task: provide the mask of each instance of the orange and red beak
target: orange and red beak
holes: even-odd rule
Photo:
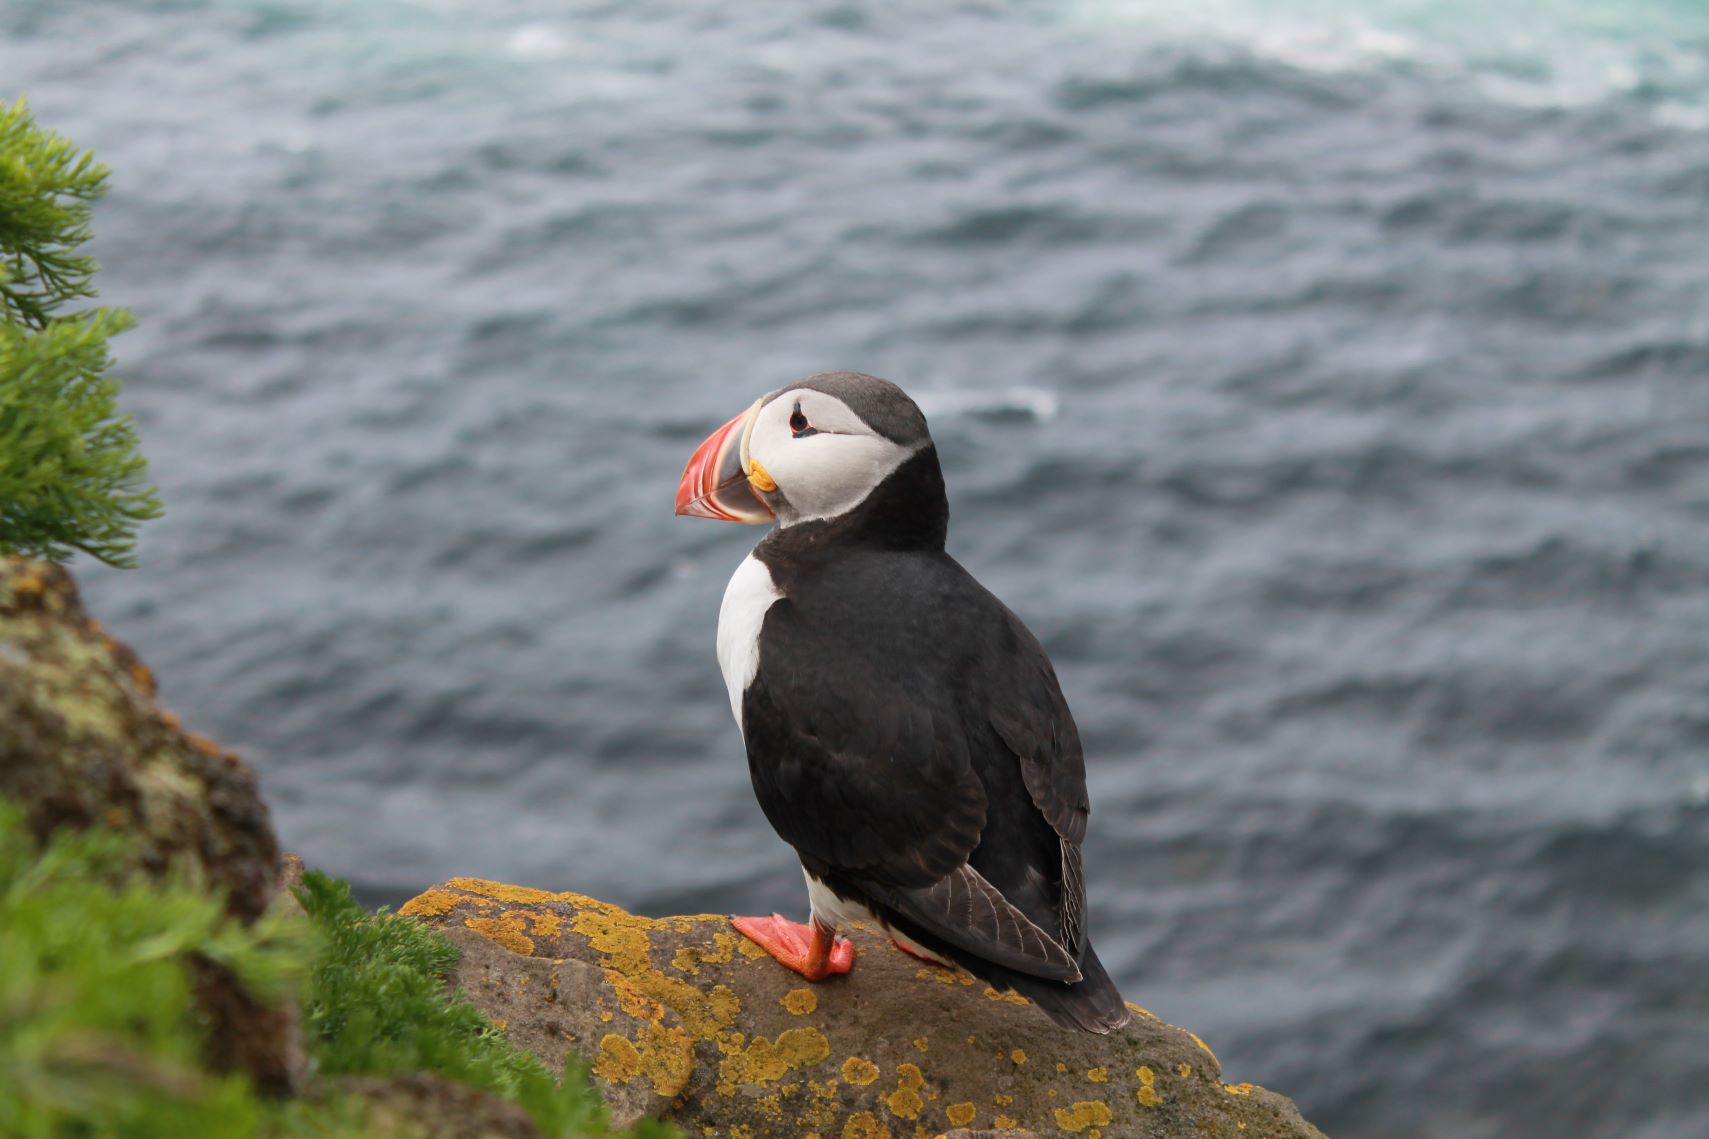
[[[763,401],[756,401],[754,405],[719,428],[700,444],[687,464],[677,490],[675,514],[680,515],[759,524],[772,522],[775,514],[756,492],[754,482],[771,483],[762,471],[757,472],[747,451],[753,421]]]

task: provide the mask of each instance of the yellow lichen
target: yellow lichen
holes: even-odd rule
[[[959,1127],[965,1127],[972,1123],[977,1113],[977,1106],[971,1102],[963,1102],[949,1105],[945,1109],[945,1114],[952,1126]]]
[[[1206,1054],[1211,1056],[1212,1060],[1216,1061],[1215,1055],[1205,1042],[1195,1034],[1189,1031],[1188,1034],[1195,1042]]]
[[[1059,1073],[1066,1073],[1068,1069],[1066,1063],[1059,1061],[1055,1064],[1055,1070]]]
[[[614,969],[606,969],[604,973],[607,981],[612,987],[621,1009],[632,1016],[656,1022],[664,1016],[665,1006],[645,993],[625,974]]]
[[[1159,1019],[1155,1014],[1132,1002],[1124,1002],[1127,1008],[1150,1020],[1157,1020]]]
[[[1017,1120],[1006,1115],[996,1115],[992,1122],[993,1129],[998,1130],[1010,1130],[1017,1129],[1019,1125]]]
[[[1250,1096],[1254,1089],[1254,1085],[1248,1082],[1243,1082],[1237,1085],[1224,1083],[1222,1086],[1224,1091],[1234,1095],[1243,1096]]]
[[[1078,1101],[1069,1108],[1057,1108],[1054,1113],[1058,1126],[1063,1130],[1073,1133],[1081,1132],[1092,1126],[1105,1126],[1113,1121],[1113,1113],[1104,1101]]]
[[[841,1113],[838,1098],[838,1084],[834,1079],[819,1081],[809,1079],[806,1084],[807,1092],[814,1098],[807,1102],[794,1105],[797,1115],[796,1123],[799,1127],[827,1133],[833,1128]]]
[[[999,1106],[1006,1106],[1014,1103],[1014,1096],[1006,1094],[999,1094],[995,1096],[995,1103]]]
[[[555,901],[565,901],[578,896],[572,895],[557,895],[543,890],[503,884],[485,880],[463,877],[449,879],[447,885],[456,889],[501,901],[524,905]]]
[[[796,1016],[809,1014],[816,1010],[817,1004],[817,996],[810,988],[800,988],[789,991],[779,1001],[787,1011]]]
[[[722,930],[713,934],[711,949],[690,945],[679,947],[670,964],[679,971],[698,976],[702,964],[727,964],[735,954],[738,942],[748,945],[754,944],[727,930]],[[682,934],[693,932],[693,924],[711,920],[723,922],[729,920],[712,915],[698,915],[690,918],[673,919],[672,927],[675,932]]]
[[[984,991],[984,996],[989,1000],[1002,1002],[1020,1006],[1028,1006],[1032,1003],[1029,999],[1017,993],[1010,991],[999,991],[992,987],[987,986]]]
[[[681,1017],[689,1031],[702,1038],[708,1038],[724,1030],[735,1021],[741,1010],[740,999],[727,985],[719,984],[704,992],[688,984],[675,982],[655,972],[656,994]]]
[[[922,1069],[911,1063],[898,1064],[898,1089],[886,1097],[886,1103],[892,1113],[901,1118],[911,1120],[917,1119],[924,1105],[920,1092],[924,1085]]]
[[[520,955],[532,955],[535,943],[524,933],[525,925],[522,915],[513,911],[507,911],[494,918],[469,918],[464,921],[465,926],[481,934],[505,949]]]
[[[1106,1068],[1102,1067],[1095,1067],[1087,1070],[1087,1079],[1092,1082],[1101,1083],[1107,1082],[1108,1078],[1108,1072]]]
[[[1148,1108],[1157,1106],[1163,1099],[1153,1086],[1145,1085],[1137,1090],[1136,1097],[1140,1105]]]
[[[1187,1078],[1191,1076],[1192,1070],[1191,1065],[1184,1062],[1178,1064],[1176,1069],[1179,1075],[1183,1078]]]
[[[687,915],[676,915],[672,920],[677,923],[702,924],[715,924],[721,926],[727,926],[730,921],[730,916],[724,914],[708,913]]]
[[[532,932],[535,937],[555,937],[561,932],[561,919],[556,913],[549,911],[530,911],[529,915],[532,925]]]
[[[608,966],[631,976],[649,970],[650,939],[642,922],[625,913],[608,908],[581,910],[572,919],[570,928],[587,939],[591,947],[605,958]]]
[[[842,1128],[841,1139],[890,1139],[890,1133],[872,1113],[863,1111],[852,1114]]]
[[[768,956],[767,952],[760,946],[744,937],[737,947],[739,952],[745,957],[752,959],[762,959]]]
[[[917,969],[914,977],[918,980],[929,980],[942,985],[952,986],[957,983],[955,975],[946,969],[926,966]]]
[[[869,1060],[856,1056],[850,1056],[842,1066],[841,1073],[845,1082],[859,1086],[867,1086],[879,1079],[880,1069]]]
[[[1014,1064],[1021,1065],[1027,1063],[1027,1056],[1024,1050],[1016,1047],[1010,1054],[1010,1058]]]
[[[601,902],[595,907],[579,911],[571,921],[571,928],[586,939],[594,950],[601,954],[624,1010],[657,1022],[664,1006],[676,1012],[689,1032],[698,1039],[710,1039],[727,1029],[741,1010],[740,999],[722,983],[706,990],[653,968],[650,961],[650,932],[669,923],[632,915]],[[646,997],[645,1005],[638,998]]]
[[[922,1054],[928,1050],[928,1038],[925,1036],[914,1039],[913,1044]]]
[[[648,1078],[656,1094],[667,1097],[678,1095],[688,1083],[695,1066],[693,1043],[682,1029],[671,1026],[648,1024],[641,1027],[640,1048],[641,1070]]]
[[[596,1060],[592,1070],[597,1077],[611,1083],[627,1084],[641,1073],[641,1057],[639,1051],[629,1039],[616,1034],[607,1034],[601,1039]]]
[[[718,1091],[728,1096],[741,1086],[776,1082],[791,1070],[822,1062],[829,1056],[829,1044],[824,1034],[813,1027],[786,1029],[773,1042],[764,1037],[756,1037],[743,1048],[740,1034],[733,1034],[730,1045],[721,1044],[720,1049],[726,1053],[720,1065]]]
[[[1148,1087],[1153,1085],[1155,1081],[1155,1074],[1149,1066],[1142,1066],[1136,1068],[1135,1075],[1138,1077],[1142,1084]]]

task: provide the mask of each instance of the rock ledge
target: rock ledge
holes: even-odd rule
[[[454,981],[517,1042],[556,1067],[570,1051],[593,1069],[621,1123],[649,1116],[673,1120],[692,1135],[742,1135],[754,1139],[872,1139],[985,1133],[1211,1139],[1323,1139],[1286,1098],[1253,1085],[1223,1083],[1219,1062],[1200,1039],[1139,1009],[1130,1025],[1106,1038],[1060,1030],[1019,996],[997,992],[965,973],[929,965],[897,951],[880,931],[860,926],[848,931],[858,952],[854,973],[811,986],[775,964],[717,914],[647,919],[584,896],[457,877],[414,898],[400,910],[442,930],[465,950]]]

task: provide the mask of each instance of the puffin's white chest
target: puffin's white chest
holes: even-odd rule
[[[739,566],[728,583],[720,609],[717,633],[717,657],[728,691],[733,713],[740,727],[742,723],[742,706],[745,690],[756,674],[759,662],[759,638],[765,614],[772,604],[782,597],[764,563],[750,554]]]

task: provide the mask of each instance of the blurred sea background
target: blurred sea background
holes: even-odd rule
[[[588,892],[645,912],[804,910],[800,873],[755,806],[711,646],[723,584],[759,531],[672,517],[672,491],[691,448],[760,393],[818,369],[864,369],[902,382],[927,409],[950,479],[953,552],[1031,624],[1055,659],[1088,748],[1094,808],[1088,854],[1095,936],[1129,998],[1207,1039],[1231,1078],[1276,1087],[1336,1139],[1689,1139],[1709,1135],[1709,8],[1696,0],[1282,0],[683,4],[498,0],[0,0],[0,89],[114,167],[97,220],[105,302],[133,307],[142,323],[115,346],[169,517],[144,529],[139,572],[80,568],[93,609],[158,670],[168,705],[257,765],[287,846],[388,902],[456,873]]]

